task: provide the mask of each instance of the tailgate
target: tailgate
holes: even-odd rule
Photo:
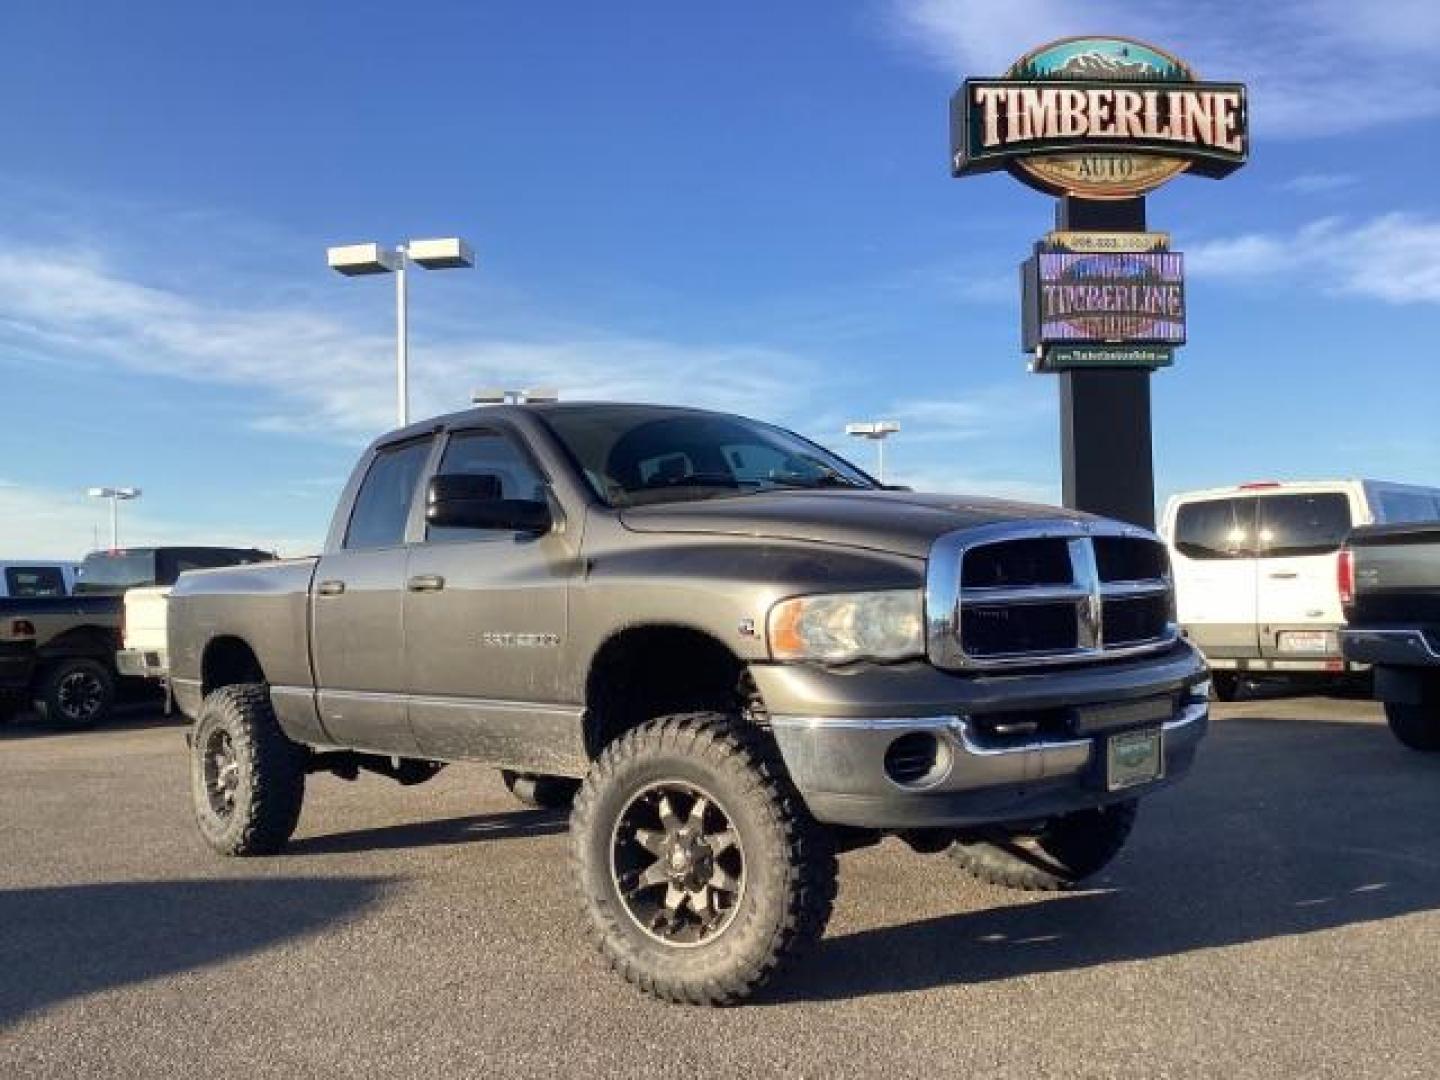
[[[123,647],[131,650],[160,651],[165,649],[168,599],[171,591],[170,587],[128,589],[124,596]]]
[[[1348,541],[1354,560],[1355,601],[1349,615],[1352,624],[1397,623],[1440,625],[1440,523],[1372,526],[1355,530]]]

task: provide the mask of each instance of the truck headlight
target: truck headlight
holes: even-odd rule
[[[923,593],[919,590],[890,590],[797,597],[779,602],[769,611],[768,638],[772,657],[785,660],[816,660],[837,663],[864,659],[891,660],[924,654],[925,648]]]

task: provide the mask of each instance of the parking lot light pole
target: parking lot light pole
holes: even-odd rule
[[[140,497],[142,493],[140,489],[135,487],[92,487],[87,489],[86,494],[91,497],[110,499],[111,535],[110,549],[119,550],[118,513],[118,506],[121,501],[128,501]]]
[[[877,452],[877,468],[876,477],[883,484],[885,480],[885,459],[884,450],[885,440],[890,436],[900,431],[900,424],[895,421],[881,420],[847,423],[845,429],[847,435],[863,438],[876,442]]]
[[[391,248],[372,242],[327,248],[327,262],[332,269],[346,276],[361,276],[383,273],[394,273],[396,277],[396,308],[397,412],[398,426],[403,427],[409,424],[408,361],[408,309],[407,264],[414,263],[426,269],[449,269],[474,267],[473,252],[465,241],[457,237],[408,241]]]

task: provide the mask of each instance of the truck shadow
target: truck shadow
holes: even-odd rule
[[[122,732],[140,731],[155,728],[172,728],[180,731],[189,723],[179,714],[165,715],[161,706],[153,701],[119,705],[109,719],[102,724],[87,728],[68,728],[59,723],[51,724],[44,721],[34,712],[22,712],[0,724],[0,742],[60,736],[93,737]]]
[[[1387,920],[1440,907],[1440,759],[1399,748],[1382,725],[1304,720],[1219,719],[1194,773],[1185,783],[1148,801],[1130,848],[1090,891],[1034,898],[986,888],[998,906],[878,927],[824,940],[812,958],[768,998],[769,1003],[850,998],[1016,978],[1303,935],[1355,924]],[[941,858],[932,872],[961,874]]]
[[[348,853],[450,845],[541,836],[565,832],[568,827],[568,815],[562,810],[530,810],[490,814],[470,815],[332,834],[296,838],[287,845],[283,856]]]
[[[303,938],[372,904],[386,881],[379,878],[288,878],[229,880],[153,881],[13,889],[0,892],[0,1030],[34,1012],[75,997],[151,980],[256,953],[285,941]]]

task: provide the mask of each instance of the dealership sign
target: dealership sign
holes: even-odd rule
[[[1144,195],[1185,170],[1213,178],[1227,175],[1245,162],[1248,151],[1248,121],[1245,88],[1242,84],[1199,82],[1185,62],[1153,46],[1121,37],[1079,37],[1053,42],[1028,53],[1001,78],[968,79],[951,100],[953,172],[956,177],[1005,168],[1025,182],[1048,193],[1091,199],[1121,199]]]
[[[1185,343],[1186,333],[1183,255],[1168,251],[1087,254],[1040,250],[1023,265],[1023,348],[1043,351],[1054,345],[1179,345]]]

